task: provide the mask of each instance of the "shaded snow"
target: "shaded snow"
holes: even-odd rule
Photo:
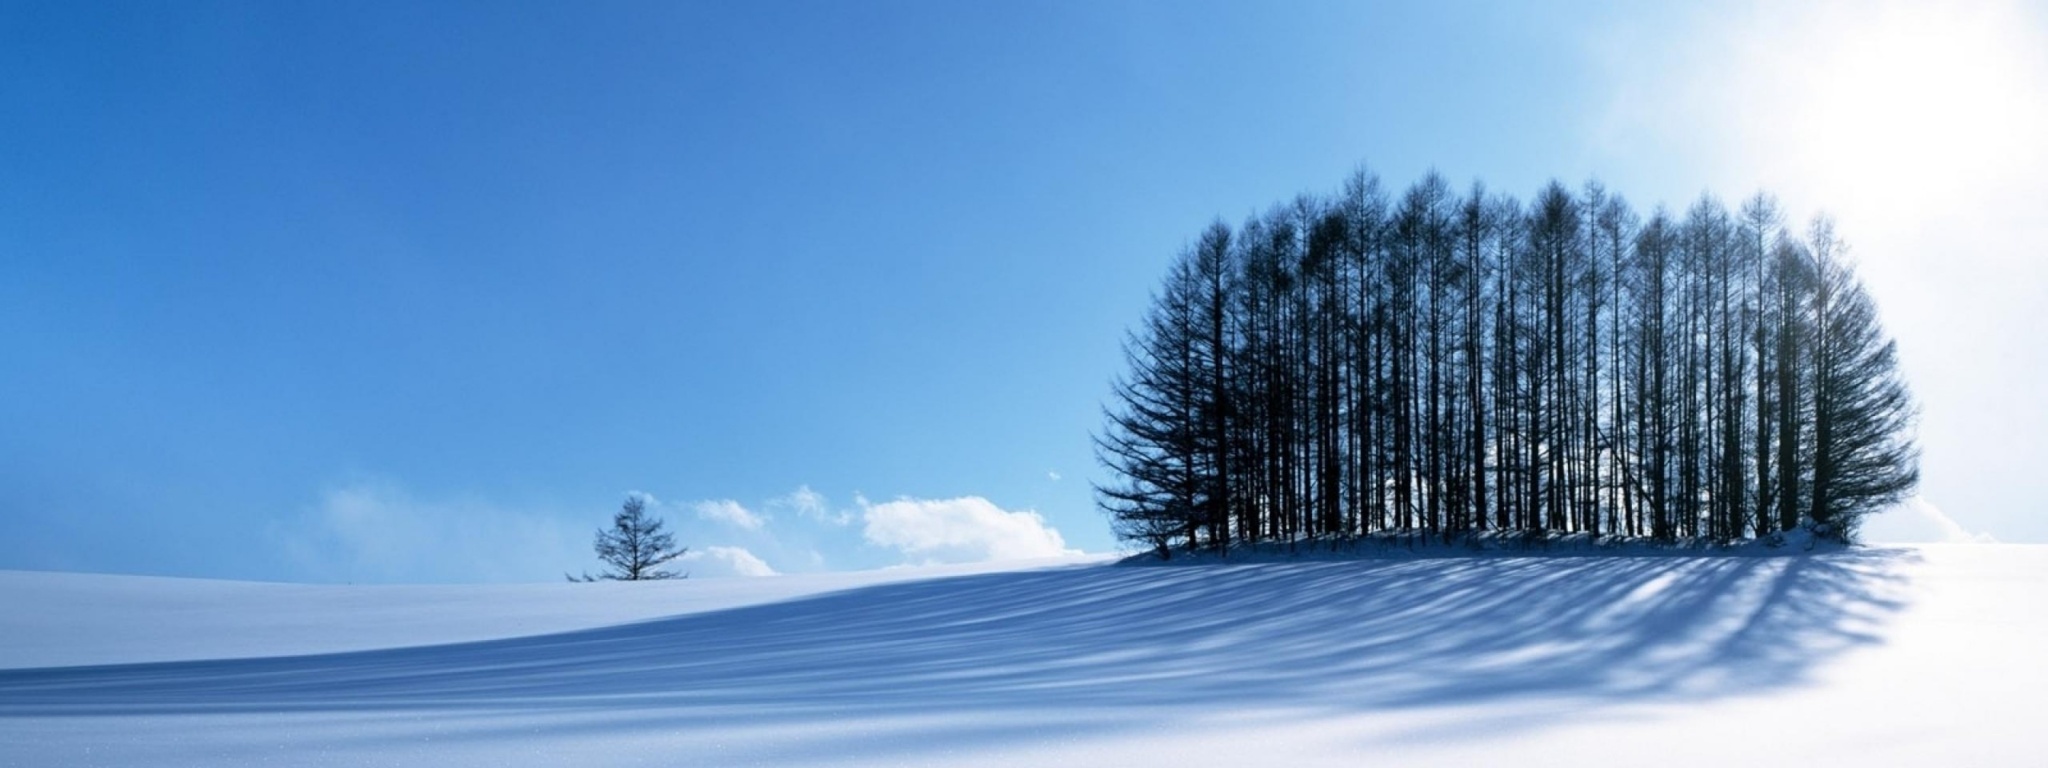
[[[1098,564],[959,574],[906,571],[659,585],[539,585],[520,587],[302,587],[47,574],[1,574],[0,763],[145,765],[292,764],[1377,764],[2036,764],[2045,744],[2029,703],[2048,681],[2034,654],[2047,638],[2048,547],[1988,545],[1854,550],[1790,557],[1512,557],[1303,561],[1137,568]],[[207,640],[223,628],[280,638],[273,644]],[[55,649],[92,632],[114,632],[87,651]],[[314,650],[322,626],[357,644]],[[382,636],[391,648],[299,655],[362,645]],[[287,629],[264,629],[267,610],[285,610]],[[156,637],[176,639],[187,655],[161,653]],[[23,608],[45,614],[21,637]],[[441,614],[439,629],[408,623]]]

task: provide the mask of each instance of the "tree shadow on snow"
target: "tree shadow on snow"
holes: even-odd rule
[[[1899,609],[1908,551],[1860,549],[1819,555],[1780,557],[1521,557],[1232,564],[1153,568],[1097,566],[972,576],[876,586],[785,602],[560,634],[474,643],[313,656],[0,671],[0,717],[257,713],[444,714],[561,716],[561,727],[699,729],[872,720],[918,731],[924,745],[1100,731],[1261,707],[1336,714],[1528,700],[1689,700],[1763,692],[1803,683],[1822,661],[1858,645],[1879,642],[1885,620]]]

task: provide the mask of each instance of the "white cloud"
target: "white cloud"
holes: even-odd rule
[[[594,563],[590,539],[605,515],[595,510],[584,520],[571,521],[551,515],[508,509],[473,498],[421,499],[389,482],[361,482],[324,491],[317,502],[294,519],[273,525],[269,537],[308,580],[343,582],[441,582],[547,581]]]
[[[573,510],[517,508],[469,496],[417,496],[396,482],[366,481],[329,488],[295,517],[271,525],[269,540],[297,569],[296,578],[312,581],[373,583],[552,582],[566,573],[596,572],[601,566],[590,549],[593,535],[617,509],[617,500]],[[768,561],[803,570],[826,569],[830,559],[845,567],[865,558],[842,560],[861,541],[895,553],[906,563],[979,562],[1077,554],[1042,516],[1031,510],[1004,510],[983,497],[928,499],[903,498],[877,504],[857,494],[843,509],[805,485],[763,504],[770,514],[759,514],[731,499],[672,504],[635,490],[660,517],[691,515],[718,523],[718,531],[678,532],[678,543],[691,548],[675,565],[695,577],[775,575],[782,570]]]
[[[904,498],[875,505],[857,496],[865,524],[863,535],[869,542],[901,551],[905,556],[929,562],[971,562],[1045,557],[1079,553],[1066,548],[1062,536],[1033,510],[1005,511],[986,499],[972,496],[951,499],[927,500]]]
[[[1056,482],[1061,480],[1062,476],[1056,471],[1048,471],[1047,476],[1049,480]]]
[[[850,524],[853,518],[852,514],[845,510],[833,510],[823,496],[805,485],[801,485],[788,495],[769,500],[768,506],[772,508],[793,510],[803,517],[811,520],[842,526]]]
[[[1933,504],[1920,496],[1914,496],[1895,506],[1870,517],[1862,525],[1861,538],[1876,543],[1996,543],[1996,538],[1987,533],[1968,531]]]
[[[709,546],[699,549],[693,548],[677,560],[686,564],[690,577],[757,577],[778,575],[776,571],[764,561],[743,547]]]
[[[763,518],[751,512],[736,501],[728,499],[699,501],[692,506],[699,518],[719,522],[750,531],[760,531],[764,525]]]

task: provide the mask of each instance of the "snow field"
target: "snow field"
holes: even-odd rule
[[[1511,557],[1302,561],[1155,567],[1047,563],[971,573],[900,571],[648,586],[309,587],[61,574],[0,573],[0,765],[1131,765],[1450,765],[1517,764],[2038,765],[2048,743],[2035,702],[2048,683],[2038,651],[2048,645],[2048,546],[1959,545],[1865,549],[1790,557]]]

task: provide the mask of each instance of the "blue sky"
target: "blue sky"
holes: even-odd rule
[[[703,555],[698,569],[788,572],[1115,547],[1088,491],[1099,406],[1121,365],[1118,344],[1173,254],[1215,216],[1235,221],[1300,192],[1327,190],[1361,162],[1401,185],[1430,169],[1525,195],[1549,179],[1599,178],[1643,207],[1776,189],[1796,215],[1835,209],[1859,253],[1923,398],[1928,481],[1913,515],[2007,541],[2047,541],[2042,406],[2021,396],[2048,386],[2039,340],[2047,232],[2028,223],[2047,166],[2026,130],[2047,126],[2041,16],[2019,4],[1641,5],[1202,3],[88,4],[0,5],[0,9],[0,567],[314,581],[540,580],[593,566],[587,538],[628,492],[643,492]],[[1898,125],[1860,154],[1824,164],[1847,126]],[[1897,120],[1965,80],[1984,93],[1940,105],[1954,122]],[[1869,63],[1902,57],[1957,68],[1919,82]],[[1931,196],[1986,202],[1924,212]],[[1919,177],[1868,183],[1875,166]],[[2000,154],[1956,156],[1959,141]]]

